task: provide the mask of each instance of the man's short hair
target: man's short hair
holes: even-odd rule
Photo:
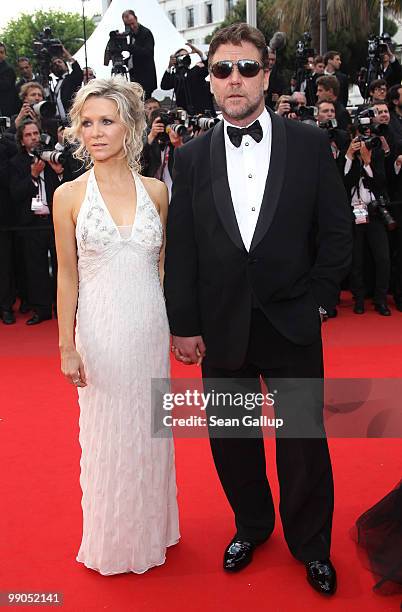
[[[21,56],[17,58],[17,63],[24,61],[28,62],[31,66],[31,61],[28,57],[24,56]]]
[[[392,107],[393,105],[394,100],[398,100],[399,102],[399,91],[402,87],[402,84],[397,84],[390,87],[387,94],[389,103]]]
[[[45,94],[43,86],[40,83],[32,81],[31,82],[25,83],[22,85],[20,91],[19,96],[22,101],[24,101],[27,96],[30,89],[38,89],[41,91],[43,99],[45,99]]]
[[[6,53],[6,47],[4,43],[2,42],[0,42],[0,48],[3,48]]]
[[[386,80],[382,79],[376,79],[372,81],[371,82],[369,86],[369,93],[374,92],[374,91],[376,88],[385,87],[383,86],[387,87],[387,83]]]
[[[324,59],[322,55],[316,55],[313,60],[313,64],[316,65],[319,63],[324,63]]]
[[[334,95],[338,98],[340,87],[338,79],[334,76],[327,75],[323,75],[318,78],[316,82],[317,86],[321,86],[327,91],[332,90]]]
[[[327,65],[329,60],[333,60],[336,56],[340,56],[340,52],[339,51],[331,50],[332,51],[328,51],[324,56],[324,64]]]
[[[41,128],[40,127],[39,123],[35,120],[31,118],[27,118],[29,119],[26,119],[20,123],[16,130],[16,138],[17,146],[18,144],[21,149],[24,130],[28,125],[33,124],[37,127],[39,132]]]
[[[334,108],[335,110],[335,105],[333,100],[327,99],[325,98],[317,102],[315,106],[319,110],[321,105],[324,104],[331,104]]]
[[[132,9],[127,9],[129,10],[125,10],[122,14],[122,19],[124,19],[124,17],[130,15],[136,18],[137,18],[136,14],[135,13]]]
[[[155,98],[154,97],[150,97],[148,98],[144,101],[144,105],[148,103],[158,103],[159,106],[161,106],[159,101]]]
[[[261,57],[261,62],[264,68],[268,68],[268,48],[264,36],[261,31],[245,23],[235,23],[217,31],[213,36],[209,47],[208,64],[209,70],[212,64],[213,57],[219,47],[225,44],[231,44],[240,46],[243,41],[251,43],[260,51]]]

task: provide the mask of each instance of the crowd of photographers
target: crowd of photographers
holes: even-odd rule
[[[359,108],[348,108],[348,77],[341,72],[341,55],[335,50],[323,56],[313,54],[307,33],[299,43],[296,52],[296,70],[288,84],[278,68],[277,54],[283,44],[281,32],[271,38],[266,69],[271,73],[265,104],[279,115],[326,131],[335,162],[350,199],[355,238],[352,271],[345,284],[353,293],[355,314],[365,313],[365,296],[372,296],[375,310],[384,317],[391,314],[387,296],[392,292],[396,309],[402,311],[402,70],[387,39],[369,41],[369,59],[367,68],[359,73],[359,85],[364,102]],[[20,311],[32,313],[26,324],[34,325],[52,317],[55,306],[57,264],[52,226],[52,199],[54,191],[61,182],[72,180],[85,170],[73,157],[71,147],[64,145],[63,133],[68,121],[68,112],[75,92],[95,75],[91,68],[82,68],[47,28],[34,43],[35,74],[29,57],[20,57],[17,62],[18,80],[13,69],[7,62],[5,46],[0,43],[0,198],[0,312],[4,324],[15,323],[14,302],[20,297]],[[147,129],[145,133],[142,164],[144,174],[165,181],[170,193],[175,150],[186,142],[214,126],[220,119],[209,86],[207,57],[192,44],[173,53],[160,83],[161,89],[174,91],[169,104],[163,106],[151,95],[157,84],[154,60],[154,40],[151,31],[139,24],[134,11],[125,11],[122,16],[125,33],[111,32],[105,53],[105,63],[112,62],[112,72],[140,82],[144,89]],[[327,313],[329,317],[337,316],[337,303]],[[197,62],[192,66],[191,55],[197,55]],[[128,51],[128,58],[124,58],[122,51]]]

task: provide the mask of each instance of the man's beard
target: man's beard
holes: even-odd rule
[[[220,106],[227,116],[233,119],[237,120],[241,120],[245,119],[251,115],[257,110],[261,103],[261,99],[259,99],[250,103],[245,107],[237,109],[227,109],[224,105]]]

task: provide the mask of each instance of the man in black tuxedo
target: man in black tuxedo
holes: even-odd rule
[[[130,54],[128,61],[128,67],[131,81],[137,82],[143,87],[145,94],[145,99],[151,98],[152,93],[157,87],[156,70],[154,60],[154,38],[152,32],[147,28],[138,22],[137,16],[133,10],[125,10],[121,16],[126,27],[126,31],[130,38],[130,43],[128,47]]]
[[[325,54],[324,58],[325,70],[324,74],[328,76],[334,76],[338,79],[339,83],[339,94],[338,99],[341,104],[346,108],[348,103],[348,76],[340,71],[340,67],[342,62],[340,53],[336,51],[330,51]]]
[[[296,379],[323,379],[320,313],[336,302],[340,282],[348,270],[351,257],[351,222],[344,189],[334,163],[326,134],[317,128],[286,120],[265,109],[263,96],[268,86],[266,41],[260,31],[245,24],[234,24],[217,32],[211,41],[209,59],[211,87],[225,119],[214,128],[176,151],[172,197],[168,218],[165,281],[166,300],[175,357],[183,363],[202,363],[204,387],[230,392],[236,385],[245,393],[258,391],[260,376],[281,391]],[[311,407],[322,435],[312,439],[296,430],[313,417],[302,401],[292,405],[298,412],[289,416],[290,402],[275,404],[276,416],[283,416],[292,434],[277,437],[277,466],[281,492],[280,512],[286,540],[293,555],[305,564],[309,583],[321,593],[332,594],[336,587],[336,573],[329,559],[333,505],[333,486],[330,460],[322,420],[322,403]],[[269,537],[274,527],[274,508],[265,469],[264,443],[258,426],[253,438],[240,426],[233,437],[211,438],[211,447],[219,477],[234,512],[237,532],[224,553],[224,570],[239,571],[251,561],[254,548]]]
[[[14,201],[17,224],[27,229],[21,231],[26,274],[27,290],[27,298],[34,311],[33,315],[26,323],[31,326],[52,318],[52,306],[55,300],[55,287],[57,272],[57,266],[52,219],[52,203],[54,191],[60,184],[63,179],[63,167],[53,162],[45,162],[37,158],[33,153],[40,140],[39,124],[29,119],[18,126],[16,137],[20,151],[11,159],[9,168],[10,178],[10,193]],[[48,251],[51,255],[53,278],[50,277],[49,270]]]
[[[74,95],[82,85],[83,79],[83,72],[79,64],[63,46],[63,58],[56,57],[52,58],[51,67],[53,73],[57,78],[57,82],[54,91],[54,99],[57,109],[57,115],[63,120],[65,120],[71,106]],[[70,62],[71,68],[70,73],[66,61]]]

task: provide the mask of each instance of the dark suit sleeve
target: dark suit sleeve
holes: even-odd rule
[[[312,288],[317,304],[327,309],[335,306],[338,298],[341,283],[347,274],[351,265],[352,247],[352,221],[346,193],[337,169],[325,134],[320,135],[321,141],[320,145],[318,179],[318,188],[316,202],[316,213],[318,232],[317,256],[312,271],[311,278]]]
[[[68,80],[71,87],[74,91],[79,88],[82,83],[83,79],[83,72],[78,62],[74,61],[71,65],[71,72],[67,76],[65,80],[69,79]]]
[[[191,172],[184,161],[184,157],[178,148],[175,154],[172,197],[168,213],[166,241],[165,275],[164,284],[167,310],[171,332],[174,335],[185,337],[201,335],[197,286],[198,274],[198,258],[193,217],[191,185]]]
[[[154,38],[151,31],[147,30],[142,33],[140,40],[137,39],[134,45],[129,46],[130,53],[138,60],[147,58],[153,58],[154,52]]]
[[[10,65],[1,75],[0,82],[0,92],[9,92],[10,88],[14,87],[15,85],[16,76],[14,71]]]
[[[19,164],[11,162],[10,167],[10,192],[13,198],[17,203],[27,199],[31,205],[31,199],[38,194],[38,187],[35,185],[29,172],[26,168]]]
[[[162,90],[169,90],[173,88],[174,88],[175,82],[175,74],[173,74],[167,71],[165,71],[161,81],[161,86],[160,86]]]

